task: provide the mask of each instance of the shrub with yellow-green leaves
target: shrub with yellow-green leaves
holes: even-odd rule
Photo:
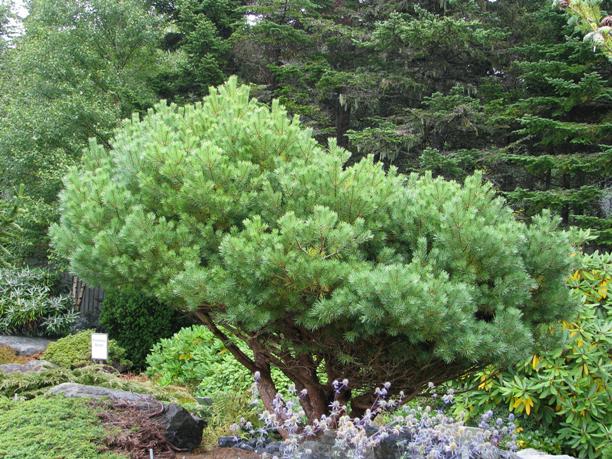
[[[503,371],[490,367],[479,373],[471,380],[462,383],[478,385],[478,390],[467,394],[458,404],[459,409],[464,409],[472,415],[495,406],[506,404],[510,411],[523,416],[525,425],[537,425],[546,430],[566,452],[587,458],[608,457],[612,454],[610,427],[612,423],[612,390],[610,384],[611,365],[610,356],[612,340],[611,299],[608,291],[612,274],[612,254],[596,254],[584,257],[581,269],[574,272],[568,280],[568,284],[582,300],[578,315],[574,319],[561,322],[560,327],[565,338],[562,345],[548,351],[535,354],[513,369]]]

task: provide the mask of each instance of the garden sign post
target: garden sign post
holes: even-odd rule
[[[108,334],[104,333],[93,333],[91,336],[91,356],[92,360],[108,360]]]

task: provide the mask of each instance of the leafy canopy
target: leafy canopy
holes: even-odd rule
[[[89,137],[93,137],[107,146],[113,130],[121,119],[151,106],[158,100],[152,81],[169,65],[157,47],[161,39],[164,25],[158,16],[152,14],[143,0],[128,0],[119,2],[112,0],[37,0],[28,5],[30,15],[23,21],[24,33],[11,39],[11,47],[2,52],[0,60],[0,189],[10,197],[23,184],[24,190],[17,223],[23,228],[22,238],[13,242],[11,249],[17,258],[32,264],[44,263],[48,244],[47,233],[50,222],[57,219],[57,195],[61,187],[61,179],[69,167],[77,163]]]
[[[111,288],[129,284],[150,291],[168,304],[176,304],[226,327],[253,349],[256,369],[262,360],[279,367],[295,382],[321,384],[315,372],[323,364],[329,380],[346,376],[354,387],[369,387],[382,379],[394,381],[394,387],[415,390],[429,381],[439,382],[485,362],[513,361],[533,348],[537,325],[567,316],[573,308],[564,281],[571,268],[571,234],[557,230],[557,221],[547,215],[536,216],[530,227],[514,218],[512,211],[478,175],[468,177],[463,185],[428,175],[406,177],[367,158],[347,167],[348,153],[331,142],[326,150],[275,101],[270,109],[249,98],[249,88],[232,79],[198,104],[181,107],[160,103],[142,119],[136,116],[117,131],[110,152],[92,140],[80,167],[69,172],[61,199],[61,223],[51,229],[56,248],[70,259],[72,270],[84,279]],[[301,359],[309,371],[307,377],[294,366]]]

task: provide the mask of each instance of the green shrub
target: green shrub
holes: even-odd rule
[[[160,385],[177,384],[186,386],[194,390],[200,386],[204,392],[212,393],[226,390],[230,388],[240,391],[248,390],[252,382],[251,376],[246,369],[236,361],[219,340],[215,338],[209,330],[202,326],[195,325],[181,330],[171,338],[160,340],[153,348],[152,352],[147,358],[148,369],[147,374],[155,379]]]
[[[21,230],[15,221],[18,211],[18,207],[14,202],[10,202],[0,197],[0,266],[9,266],[14,260],[14,255],[9,248],[11,244],[18,236]]]
[[[57,397],[50,398],[40,397],[29,401],[16,401],[0,403],[0,457],[6,459],[26,458],[31,459],[59,458],[68,459],[97,458],[120,458],[125,456],[103,452],[103,443],[107,434],[90,403],[86,400]]]
[[[126,356],[134,363],[135,367],[141,369],[146,365],[146,358],[155,343],[160,339],[172,336],[182,326],[180,315],[172,309],[154,299],[136,293],[111,291],[106,293],[100,317],[100,324],[118,344],[126,350]]]
[[[406,177],[368,157],[351,162],[349,153],[332,142],[325,148],[275,101],[269,107],[249,98],[249,88],[231,77],[223,87],[212,90],[203,102],[186,106],[159,104],[143,118],[135,117],[117,130],[110,150],[92,141],[80,164],[68,173],[61,199],[62,219],[50,230],[58,253],[70,259],[71,270],[106,289],[128,282],[153,294],[162,301],[194,311],[203,325],[226,326],[253,351],[255,359],[240,359],[251,372],[260,371],[260,388],[272,394],[269,366],[276,365],[296,384],[311,388],[305,409],[311,422],[328,410],[334,387],[317,376],[323,363],[325,374],[350,380],[353,406],[363,409],[372,404],[375,387],[382,381],[393,381],[394,389],[412,396],[428,381],[439,383],[458,377],[478,365],[518,361],[532,352],[540,325],[556,322],[574,308],[563,279],[573,271],[572,251],[584,234],[558,231],[560,220],[547,212],[523,223],[480,173],[466,178],[463,184],[432,177],[431,173]]]
[[[210,396],[219,393],[231,392],[242,393],[248,390],[253,382],[252,376],[245,367],[238,363],[231,354],[224,346],[206,327],[196,325],[184,328],[169,339],[163,339],[155,345],[152,352],[147,358],[148,369],[147,374],[152,377],[161,385],[176,384],[187,386],[197,394]],[[278,387],[287,387],[288,381],[280,372],[274,369],[273,375]],[[242,349],[248,354],[248,349]]]
[[[612,441],[610,429],[612,422],[612,388],[610,381],[612,366],[609,356],[612,349],[612,302],[608,293],[608,287],[612,278],[612,254],[596,254],[583,257],[582,267],[573,274],[567,282],[582,301],[577,318],[571,321],[563,321],[560,326],[565,337],[563,344],[547,352],[532,355],[528,360],[510,370],[488,368],[462,383],[466,388],[476,384],[480,390],[469,392],[459,399],[458,407],[473,415],[477,415],[496,406],[507,404],[508,410],[523,416],[521,423],[526,430],[521,435],[524,446],[545,447],[553,453],[557,452],[555,445],[560,445],[565,452],[587,458],[605,457],[612,452],[604,450]],[[531,424],[546,432],[536,435],[528,431]]]
[[[92,364],[91,353],[91,336],[94,330],[86,330],[76,334],[70,335],[60,339],[55,342],[50,344],[44,353],[43,358],[57,365],[67,368],[75,368],[87,366]],[[130,367],[131,363],[126,357],[126,351],[114,340],[110,339],[108,345],[108,364],[122,370]]]
[[[53,296],[51,289],[51,275],[45,270],[23,268],[25,269],[0,269],[0,334],[17,334],[51,336],[62,336],[68,333],[78,317],[78,313],[73,310],[74,306],[72,300],[66,295]]]
[[[58,368],[49,369],[38,372],[29,372],[21,373],[19,372],[6,374],[0,373],[0,396],[11,398],[16,397],[30,399],[43,394],[51,387],[67,382],[77,382],[72,380],[72,375],[71,370],[65,368],[57,367]]]

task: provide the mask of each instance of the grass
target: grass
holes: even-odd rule
[[[103,451],[102,443],[108,434],[97,417],[97,411],[88,401],[61,397],[39,397],[26,401],[13,401],[5,398],[0,400],[0,459],[49,459],[80,459],[94,458],[113,459],[126,458],[120,455]]]

